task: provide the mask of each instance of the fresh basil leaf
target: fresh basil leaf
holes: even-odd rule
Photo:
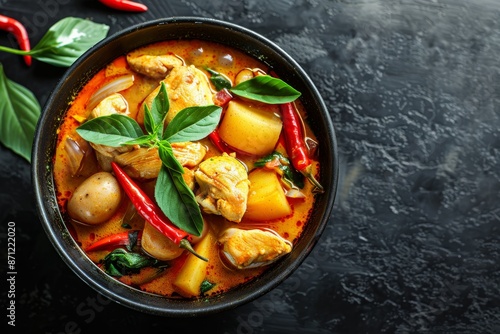
[[[163,132],[163,127],[165,119],[170,107],[169,98],[166,90],[166,86],[164,82],[161,82],[160,89],[158,93],[153,100],[151,108],[151,113],[154,126],[154,133],[161,135]]]
[[[164,139],[172,143],[179,142],[194,141],[199,140],[207,136],[214,131],[218,124],[222,113],[222,108],[214,105],[209,106],[199,107],[189,107],[182,110],[176,115],[168,125],[164,134]]]
[[[106,36],[109,30],[109,26],[93,22],[89,20],[73,17],[66,17],[55,23],[47,32],[40,41],[28,54],[37,59],[55,66],[68,67],[85,52]]]
[[[88,121],[79,126],[76,130],[79,135],[84,139],[90,142],[114,147],[118,147],[137,138],[143,137],[143,132],[140,126],[133,118],[120,114],[110,114],[112,115],[101,116]]]
[[[214,287],[216,286],[216,284],[211,282],[207,280],[205,280],[201,283],[200,288],[201,295],[202,294],[204,294],[210,290]]]
[[[144,118],[143,123],[144,121],[144,127],[147,133],[151,134],[155,132],[154,131],[155,126],[152,114],[150,109],[146,103],[144,106]]]
[[[160,159],[165,166],[172,170],[181,174],[185,173],[184,172],[184,168],[183,167],[175,157],[173,151],[172,147],[168,141],[163,140],[158,143],[158,152]]]
[[[144,135],[134,139],[132,139],[128,141],[122,143],[122,145],[139,145],[143,147],[150,147],[154,146],[155,138],[153,135]]]
[[[232,85],[231,81],[226,77],[220,73],[216,71],[209,68],[205,68],[211,75],[210,80],[214,85],[217,91],[219,91],[225,88],[229,90],[232,86]]]
[[[138,272],[142,268],[155,265],[157,262],[157,260],[147,256],[138,253],[128,252],[122,248],[117,248],[110,253],[103,259],[105,271],[110,275],[118,277],[129,274]]]
[[[175,225],[179,228],[195,236],[200,236],[203,229],[204,222],[202,217],[200,208],[191,189],[187,185],[183,178],[183,174],[177,171],[177,167],[167,165],[166,162],[174,159],[173,154],[165,150],[163,146],[159,146],[159,151],[163,163],[156,182],[155,191],[155,199],[159,206],[165,214],[171,221]],[[165,155],[171,155],[167,161]]]
[[[0,62],[0,142],[12,151],[26,159],[29,163],[31,160],[31,151],[36,125],[41,113],[41,107],[33,93],[24,87],[7,78],[4,72],[2,64]]]
[[[260,75],[242,82],[229,90],[236,95],[249,99],[271,104],[280,104],[294,101],[302,94],[280,79],[272,77],[268,75]]]

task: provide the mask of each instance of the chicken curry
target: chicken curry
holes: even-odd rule
[[[309,219],[316,194],[322,190],[318,180],[317,140],[305,120],[306,112],[298,97],[300,93],[278,78],[270,68],[253,58],[229,47],[200,40],[160,42],[142,47],[116,59],[90,79],[72,101],[59,128],[54,165],[54,177],[59,205],[71,234],[88,258],[104,271],[122,282],[138,289],[172,298],[197,298],[219,294],[256,278],[274,263],[291,252]]]

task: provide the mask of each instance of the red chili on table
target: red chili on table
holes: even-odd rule
[[[305,140],[302,123],[300,116],[292,103],[288,103],[280,104],[281,113],[286,144],[286,149],[293,166],[307,178],[316,188],[316,192],[323,192],[323,188],[319,182],[317,181],[312,173],[312,162],[309,157],[308,150]]]
[[[16,20],[12,18],[2,15],[0,15],[0,30],[8,31],[14,35],[18,43],[21,50],[26,51],[31,51],[30,43],[27,31],[23,24]],[[32,61],[31,56],[25,54],[24,59],[26,65],[30,66]]]
[[[176,227],[165,215],[162,211],[131,178],[131,177],[127,175],[119,165],[114,162],[111,163],[116,178],[129,198],[139,214],[148,222],[160,232],[181,248],[185,249],[204,261],[208,261],[209,260],[195,252],[190,243],[186,238],[190,236],[188,233]]]
[[[111,8],[119,10],[134,12],[144,12],[148,10],[147,6],[143,4],[131,1],[123,0],[99,0],[101,3]]]

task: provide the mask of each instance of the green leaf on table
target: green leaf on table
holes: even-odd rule
[[[203,220],[200,208],[191,189],[187,185],[183,178],[183,168],[179,164],[173,155],[171,148],[169,150],[167,145],[159,145],[159,154],[163,163],[156,182],[155,191],[155,198],[158,205],[175,226],[195,236],[200,236],[203,229]]]
[[[168,125],[163,137],[163,138],[171,143],[179,142],[194,141],[204,138],[214,131],[220,120],[223,108],[213,105],[208,106],[198,107],[189,107],[182,110],[176,115]]]
[[[68,17],[57,22],[52,26],[49,29],[39,42],[29,53],[32,57],[55,66],[68,67],[85,52],[106,36],[109,30],[109,26],[102,24],[96,23],[87,19]]]
[[[116,147],[124,145],[133,140],[144,139],[145,137],[141,128],[137,122],[133,118],[120,114],[110,114],[112,115],[101,116],[88,121],[79,126],[76,130],[79,135],[84,139],[92,143]]]
[[[41,107],[33,93],[24,87],[7,78],[4,72],[2,64],[0,64],[0,142],[12,151],[26,159],[29,163],[31,160],[31,152],[35,129],[41,113]]]
[[[271,104],[280,104],[295,101],[301,94],[301,93],[282,80],[268,75],[260,75],[242,82],[229,90],[236,95],[253,100]]]

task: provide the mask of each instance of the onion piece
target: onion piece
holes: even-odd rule
[[[91,110],[95,108],[99,102],[111,94],[119,92],[128,88],[132,86],[134,82],[134,74],[128,74],[119,77],[109,82],[104,85],[93,94],[90,98],[88,102],[88,109]]]
[[[89,143],[85,141],[79,141],[67,136],[64,147],[68,158],[72,176],[88,176],[95,172],[96,166],[95,157],[93,154],[93,150]]]
[[[285,196],[289,198],[302,199],[306,197],[305,194],[298,189],[294,188],[292,188],[285,191]]]

